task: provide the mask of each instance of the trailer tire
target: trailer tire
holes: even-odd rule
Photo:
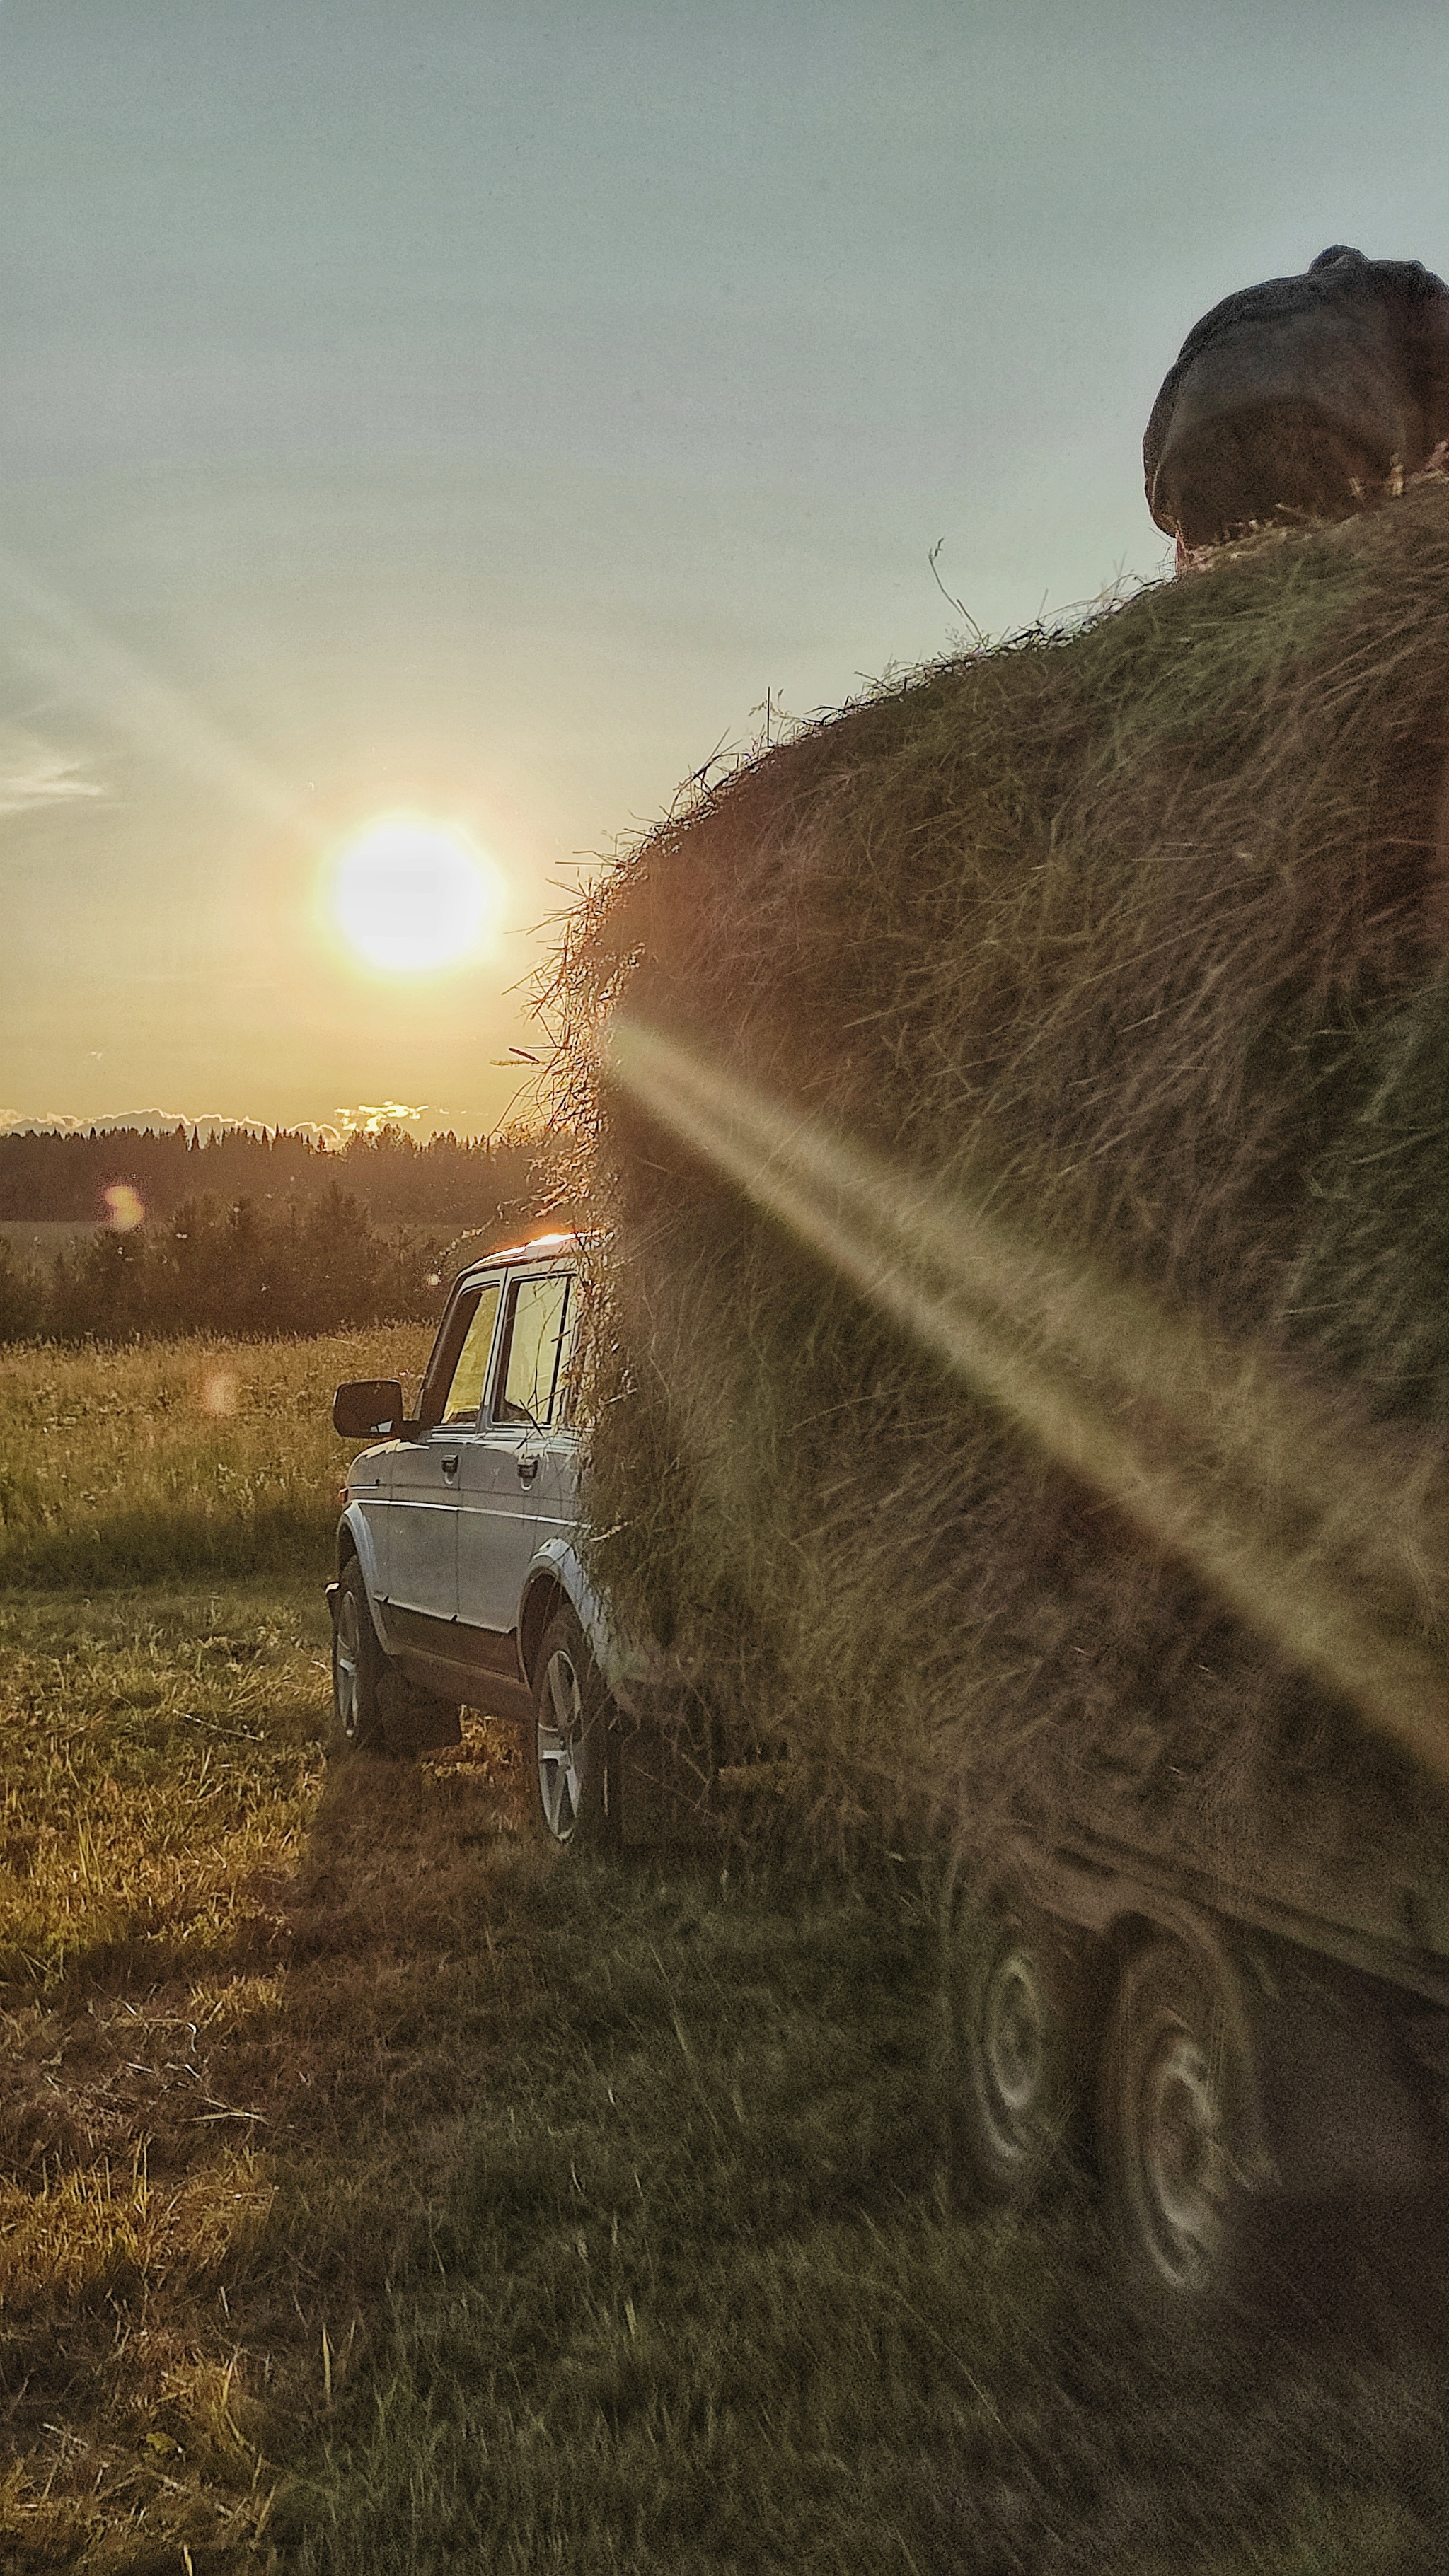
[[[956,1910],[950,1931],[945,1981],[948,2040],[949,2122],[954,2169],[966,2196],[1001,2203],[1026,2199],[1062,2141],[1068,2106],[1062,2030],[1040,1946],[1029,1925],[1002,1900],[981,1906],[967,1901]]]
[[[1163,2319],[1225,2307],[1238,2279],[1238,2257],[1256,2153],[1256,2088],[1250,2027],[1228,1962],[1170,1937],[1156,1937],[1128,1958],[1120,1978],[1102,2065],[1098,2144],[1108,2216],[1129,2289],[1141,2307]]]

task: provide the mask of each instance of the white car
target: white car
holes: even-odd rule
[[[541,1824],[557,1843],[606,1841],[617,1827],[618,1785],[610,1734],[620,1708],[630,1711],[629,1676],[579,1552],[577,1443],[570,1422],[569,1357],[577,1322],[582,1247],[579,1237],[550,1235],[478,1262],[455,1282],[422,1383],[416,1420],[407,1420],[398,1381],[362,1381],[338,1387],[332,1421],[343,1437],[372,1439],[349,1466],[337,1539],[337,1580],[327,1589],[333,1617],[334,1749],[416,1752],[459,1740],[459,1704],[523,1718],[532,1730]]]

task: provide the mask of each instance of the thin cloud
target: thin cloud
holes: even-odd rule
[[[102,796],[105,789],[84,774],[81,763],[30,735],[12,730],[0,733],[0,818]]]
[[[298,800],[281,779],[235,741],[203,709],[30,569],[11,549],[0,546],[0,597],[7,612],[7,650],[49,689],[82,706],[148,753],[171,762],[274,826],[302,831]]]
[[[376,1135],[386,1126],[414,1129],[429,1113],[427,1103],[413,1107],[393,1101],[379,1104],[362,1104],[336,1110],[334,1132],[341,1140],[354,1135]],[[433,1113],[435,1122],[442,1113]]]
[[[185,1112],[154,1107],[119,1113],[101,1113],[91,1117],[55,1112],[39,1114],[0,1109],[0,1134],[35,1132],[68,1135],[138,1130],[170,1134],[179,1126],[204,1137],[240,1130],[256,1135],[277,1130],[278,1121],[251,1116]],[[338,1109],[331,1121],[299,1120],[285,1122],[286,1132],[335,1149],[354,1136],[378,1135],[386,1125],[420,1136],[434,1131],[443,1124],[443,1112],[430,1112],[427,1106],[387,1102]]]

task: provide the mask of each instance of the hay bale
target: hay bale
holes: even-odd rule
[[[557,987],[567,1114],[592,1136],[591,1194],[612,1231],[596,1345],[588,1481],[598,1568],[627,1623],[655,1632],[722,1708],[791,1744],[836,1810],[994,1830],[1005,1813],[1131,1815],[1132,1831],[1260,1868],[1287,1830],[1344,1858],[1371,1807],[1376,1842],[1425,1805],[1407,1750],[1449,1776],[1449,1705],[1439,1649],[1449,1594],[1449,1349],[1442,1250],[1449,1029],[1438,805],[1449,740],[1449,484],[1431,477],[1370,517],[1223,550],[1210,577],[1150,590],[1073,633],[1042,633],[932,669],[754,759],[661,824],[611,872],[569,927]]]

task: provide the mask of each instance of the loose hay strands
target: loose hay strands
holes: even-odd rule
[[[1073,634],[1037,634],[926,673],[756,759],[662,824],[594,890],[569,929],[556,984],[562,1106],[593,1138],[592,1198],[612,1233],[595,1349],[590,1474],[601,1570],[627,1620],[654,1629],[717,1694],[789,1739],[842,1812],[940,1806],[986,1821],[1004,1786],[1057,1813],[1123,1790],[1164,1835],[1249,1855],[1275,1799],[1286,1816],[1329,1774],[1364,1794],[1315,1814],[1314,1834],[1374,1836],[1419,1801],[1409,1775],[1342,1725],[1351,1706],[1438,1766],[1449,1355],[1436,1225],[1445,1129],[1433,1079],[1449,1024],[1438,813],[1449,718],[1449,487],[1432,477],[1371,518],[1224,549],[1209,578],[1151,590]],[[661,1055],[644,1090],[598,1047],[613,1014],[710,1070],[703,1088]],[[751,1100],[782,1122],[793,1160],[736,1122]],[[1395,1184],[1392,1221],[1375,1213],[1386,1147]],[[1030,1438],[1006,1427],[1032,1384]],[[878,1295],[907,1244],[909,1285]]]
[[[1153,1549],[1177,1555],[1266,1638],[1441,1776],[1449,1779],[1449,1680],[1440,1655],[1404,1629],[1418,1605],[1436,1610],[1449,1580],[1449,1513],[1442,1492],[1430,1511],[1421,1477],[1405,1479],[1403,1456],[1366,1425],[1350,1440],[1338,1412],[1277,1373],[1267,1352],[1233,1346],[1074,1262],[1012,1238],[998,1222],[909,1181],[637,1024],[617,1018],[610,1035],[615,1075],[664,1122],[1022,1431],[1050,1460],[1093,1485]]]

